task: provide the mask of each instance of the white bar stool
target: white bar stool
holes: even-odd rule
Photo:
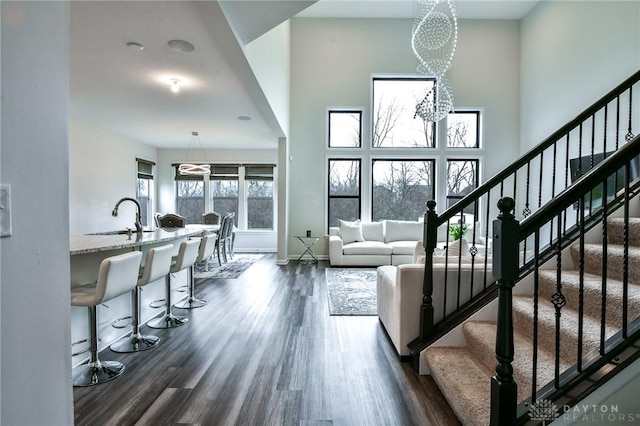
[[[150,283],[168,275],[170,271],[173,251],[173,245],[169,244],[149,249],[146,256],[145,264],[140,277],[137,282],[137,286],[132,293],[132,307],[133,311],[132,320],[132,331],[131,335],[124,337],[111,345],[110,349],[115,352],[126,353],[143,351],[154,347],[159,343],[160,338],[154,335],[142,335],[140,332],[140,303],[142,287]]]
[[[200,241],[199,246],[199,251],[195,263],[191,265],[189,273],[190,277],[189,290],[189,294],[187,298],[173,305],[175,307],[181,309],[189,309],[201,307],[206,305],[206,301],[195,298],[194,293],[195,292],[194,273],[195,264],[203,261],[207,262],[214,252],[216,240],[216,236],[205,235],[200,238],[195,238],[192,240]]]
[[[113,361],[99,361],[98,354],[97,305],[131,291],[136,287],[142,255],[141,251],[136,251],[106,258],[101,262],[96,283],[72,289],[71,298],[71,306],[86,306],[89,310],[90,348],[90,359],[88,363],[76,367],[72,369],[73,386],[87,386],[94,385],[108,381],[123,373],[125,366],[121,362]]]
[[[182,242],[177,256],[173,258],[174,262],[170,269],[170,273],[166,275],[165,286],[166,295],[165,296],[165,313],[162,317],[150,320],[147,324],[150,328],[164,329],[178,327],[189,321],[187,317],[175,316],[171,311],[172,304],[171,301],[171,275],[190,267],[194,264],[198,255],[200,240],[188,240]]]

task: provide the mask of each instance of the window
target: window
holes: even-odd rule
[[[330,110],[328,116],[328,146],[332,148],[341,147],[361,147],[361,127],[362,111],[358,110]]]
[[[478,185],[478,160],[470,159],[457,160],[453,159],[447,159],[447,192],[446,196],[447,202],[447,208],[451,206],[475,189]],[[474,214],[474,207],[472,204],[465,213]]]
[[[147,160],[140,159],[136,159],[137,163],[137,175],[136,198],[140,205],[141,211],[141,222],[143,226],[149,226],[151,222],[151,216],[153,208],[152,203],[152,195],[154,190],[153,186],[154,180],[154,169],[155,163]]]
[[[201,218],[204,211],[204,180],[179,180],[177,183],[177,213],[185,218],[185,223],[201,223]],[[202,179],[202,175],[198,178]]]
[[[435,83],[435,78],[416,77],[416,78],[373,78],[372,127],[372,147],[377,148],[418,148],[433,147],[435,139],[435,125],[431,122],[426,122],[416,117],[416,106],[426,97],[432,96]]]
[[[416,220],[424,214],[426,201],[435,197],[433,182],[434,182],[434,160],[382,160],[374,159],[372,166],[372,180],[373,184],[372,195],[372,221],[378,221],[386,219],[409,220]]]
[[[370,122],[364,128],[371,128],[370,139],[359,144],[343,142],[346,138],[337,138],[336,132],[347,127],[336,124],[347,117],[351,109],[329,109],[327,143],[328,175],[327,214],[329,227],[338,225],[338,219],[351,220],[359,219],[377,221],[386,219],[415,220],[424,215],[427,200],[436,200],[439,213],[451,206],[479,186],[482,161],[481,133],[481,111],[477,109],[459,109],[449,112],[445,118],[436,123],[423,121],[416,113],[416,109],[433,104],[436,94],[435,78],[420,76],[374,76],[371,82]],[[349,140],[362,140],[362,126],[351,129],[360,132]],[[477,206],[469,206],[464,212],[473,215]],[[370,115],[358,110],[360,119]]]
[[[480,115],[478,111],[458,111],[454,112],[450,112],[447,117],[447,147],[452,148],[479,148]]]
[[[239,165],[212,165],[212,173],[210,177],[210,207],[207,211],[212,210],[221,214],[221,217],[229,213],[236,213],[234,220],[235,226],[238,226],[239,214],[239,175],[240,169]]]
[[[185,217],[186,223],[201,223],[203,213],[211,211],[215,211],[223,216],[228,213],[235,213],[234,224],[240,230],[275,230],[274,205],[274,164],[211,164],[211,174],[207,176],[181,176],[177,170],[178,164],[174,164],[176,171],[175,175],[177,194],[176,201],[177,213]]]
[[[273,179],[273,166],[247,166],[245,169],[245,180],[247,199],[247,225],[248,229],[265,229],[272,230],[274,221]]]
[[[338,226],[338,219],[353,221],[360,218],[361,198],[361,159],[330,159],[328,163],[329,174],[328,175],[329,180],[328,185],[329,189],[328,194],[328,213],[329,226]]]

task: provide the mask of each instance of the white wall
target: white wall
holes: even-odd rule
[[[73,400],[71,382],[70,327],[68,154],[69,71],[69,2],[13,2],[1,1],[1,150],[1,183],[11,185],[13,236],[0,239],[0,296],[0,425],[73,425]]]
[[[293,158],[290,165],[291,180],[290,193],[290,234],[296,235],[308,229],[318,236],[326,233],[325,205],[326,165],[326,108],[343,106],[364,108],[363,143],[370,141],[370,81],[372,73],[416,74],[417,62],[411,50],[410,37],[413,19],[329,19],[293,18],[291,28],[292,66],[290,154]],[[451,75],[456,107],[479,107],[485,109],[485,177],[490,176],[510,162],[519,153],[519,62],[520,56],[519,23],[515,21],[459,21],[458,46]],[[316,253],[327,256],[327,242],[321,241],[316,247]],[[301,253],[300,245],[290,238],[289,245],[291,254]],[[363,181],[363,190],[368,191],[369,184]]]
[[[522,21],[521,37],[522,41],[521,56],[521,130],[522,152],[528,151],[640,68],[640,1],[541,1]]]
[[[117,217],[113,217],[111,213],[117,201],[124,197],[136,198],[137,166],[136,157],[156,162],[156,149],[145,144],[127,139],[106,130],[81,121],[71,119],[70,124],[69,203],[69,225],[71,234],[111,231],[127,227],[132,228],[135,222],[135,207],[133,203],[127,202],[122,204]]]
[[[285,22],[245,46],[244,52],[253,71],[285,135],[289,135],[290,91],[289,83],[290,79],[290,21]]]

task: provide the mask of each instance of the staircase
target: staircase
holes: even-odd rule
[[[608,242],[605,249],[603,244],[584,244],[582,259],[584,274],[580,274],[580,242],[573,243],[568,249],[573,264],[565,264],[561,272],[561,291],[567,302],[561,310],[561,326],[556,334],[556,309],[551,300],[558,290],[556,269],[538,270],[538,288],[537,321],[534,321],[534,294],[522,294],[513,297],[514,347],[513,376],[518,388],[518,403],[525,401],[533,392],[533,377],[536,381],[535,388],[539,390],[556,379],[556,344],[559,338],[558,372],[562,373],[575,365],[580,345],[583,360],[598,352],[603,332],[606,341],[620,331],[623,325],[624,236],[628,234],[628,273],[627,324],[640,317],[640,217],[628,218],[628,233],[624,231],[625,221],[621,218],[608,217],[607,222]],[[491,377],[495,374],[496,356],[496,322],[469,320],[461,326],[466,345],[461,347],[429,347],[422,355],[430,373],[463,425],[490,425]],[[603,284],[606,289],[606,326],[601,327]],[[533,340],[533,329],[537,322],[537,366],[534,372],[532,355],[536,346]],[[606,278],[601,276],[602,262],[606,257]],[[583,304],[581,308],[580,299],[581,280]],[[582,322],[582,334],[578,331]]]

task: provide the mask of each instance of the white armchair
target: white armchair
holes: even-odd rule
[[[386,265],[377,268],[377,306],[379,319],[390,338],[396,350],[400,356],[409,356],[410,352],[407,345],[419,335],[420,319],[420,310],[423,294],[424,264],[424,250],[422,246],[422,242],[418,242],[414,254],[414,263],[396,266]],[[445,314],[444,297],[446,287],[447,298],[446,313],[452,313],[456,309],[459,274],[462,291],[460,299],[461,303],[469,299],[469,291],[463,289],[468,289],[473,275],[474,288],[473,295],[477,294],[481,291],[485,276],[484,263],[478,256],[472,269],[471,256],[464,256],[460,258],[462,265],[458,271],[458,256],[450,257],[446,269],[444,256],[434,256],[434,274],[433,293],[434,323],[442,320]],[[492,281],[491,262],[486,272],[488,280]],[[445,285],[445,269],[447,284]]]

